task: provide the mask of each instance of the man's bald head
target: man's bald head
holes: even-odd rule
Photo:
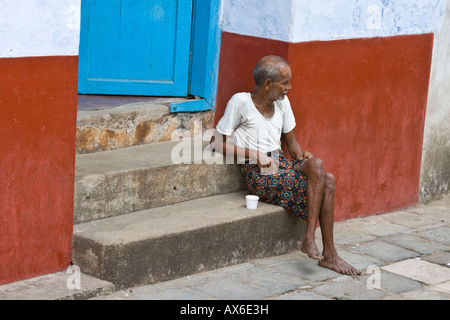
[[[253,72],[253,76],[255,81],[256,86],[260,86],[264,84],[264,81],[268,79],[272,82],[279,81],[282,77],[280,70],[283,68],[291,68],[285,58],[273,55],[269,55],[262,58],[256,65]]]

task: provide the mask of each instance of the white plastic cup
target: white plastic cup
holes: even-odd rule
[[[257,209],[259,198],[258,196],[252,195],[247,195],[246,198],[246,205],[247,209]]]

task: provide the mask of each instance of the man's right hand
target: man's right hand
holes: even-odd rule
[[[264,153],[259,151],[257,151],[257,164],[259,168],[268,168],[272,166],[273,165],[273,161],[271,157]]]

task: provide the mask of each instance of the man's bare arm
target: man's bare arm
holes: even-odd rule
[[[251,160],[255,161],[260,168],[270,167],[272,163],[272,159],[264,153],[254,149],[239,147],[234,145],[227,142],[227,136],[223,135],[216,130],[215,131],[210,142],[212,149],[225,155],[232,155],[235,160],[239,158],[244,158],[247,160]]]
[[[295,160],[300,161],[311,158],[313,157],[311,153],[307,151],[303,152],[302,149],[295,136],[294,130],[284,134],[284,137],[286,141],[288,150],[291,157]]]

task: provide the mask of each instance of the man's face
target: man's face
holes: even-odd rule
[[[269,91],[268,93],[271,98],[275,101],[276,100],[280,100],[284,99],[289,90],[292,88],[290,81],[292,76],[291,69],[288,67],[281,67],[280,71],[282,78],[279,80],[274,82],[270,82]]]

